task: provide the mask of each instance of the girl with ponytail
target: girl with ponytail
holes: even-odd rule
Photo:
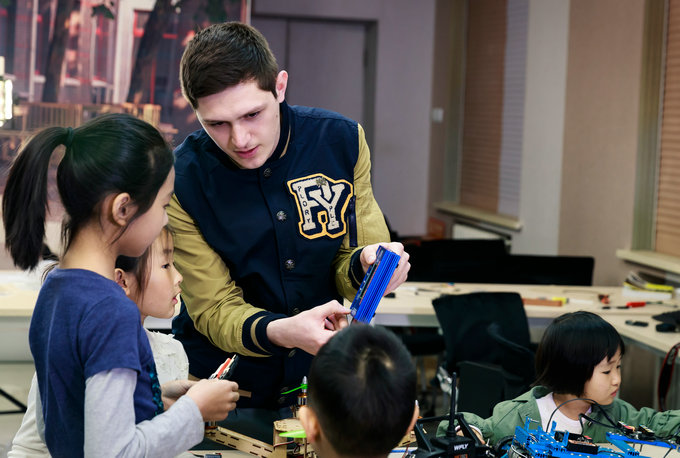
[[[58,266],[47,275],[36,303],[29,331],[29,343],[35,363],[40,397],[37,415],[47,447],[53,456],[174,456],[202,440],[204,421],[223,419],[234,407],[238,396],[236,384],[225,381],[174,382],[160,387],[148,339],[142,327],[137,307],[114,281],[114,268],[118,255],[139,257],[156,238],[167,221],[166,209],[173,192],[174,173],[172,153],[158,131],[148,124],[131,116],[120,114],[110,114],[98,117],[75,129],[54,127],[42,130],[25,144],[10,169],[3,200],[3,219],[6,235],[6,246],[15,264],[22,269],[34,269],[40,260],[48,208],[47,179],[49,165],[56,150],[64,149],[57,171],[57,185],[65,213],[62,231],[63,253]]]

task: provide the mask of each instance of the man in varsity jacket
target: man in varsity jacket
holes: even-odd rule
[[[183,54],[180,72],[183,93],[194,109],[203,128],[193,133],[176,149],[175,195],[167,212],[175,238],[175,264],[183,276],[182,311],[173,323],[173,332],[183,344],[190,360],[190,373],[198,378],[208,377],[232,352],[241,355],[233,377],[244,393],[232,421],[243,408],[261,408],[279,412],[296,402],[296,389],[309,368],[312,357],[337,329],[347,326],[346,310],[339,302],[343,296],[351,300],[369,265],[374,261],[379,241],[402,257],[388,287],[389,292],[405,281],[410,264],[401,243],[390,243],[385,220],[373,196],[370,180],[370,155],[362,127],[354,121],[325,110],[287,105],[284,101],[288,75],[279,69],[264,37],[256,29],[241,23],[216,24],[196,33]]]

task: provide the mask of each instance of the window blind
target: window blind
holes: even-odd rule
[[[500,150],[502,137],[503,91],[504,61],[506,36],[506,1],[488,0],[477,0],[468,2],[468,32],[467,43],[464,112],[461,166],[460,204],[493,212],[497,212],[498,202]]]
[[[661,253],[680,257],[680,0],[669,0],[665,68],[660,150],[657,195],[655,251]]]
[[[466,48],[465,95],[464,104],[460,183],[460,204],[489,212],[512,216],[519,216],[519,204],[526,70],[528,0],[476,0],[468,2],[468,31]]]

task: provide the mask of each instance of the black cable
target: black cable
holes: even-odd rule
[[[610,423],[613,427],[618,428],[618,423],[613,420],[607,413],[603,406],[596,402],[593,404],[599,409],[602,414]]]
[[[583,432],[584,428],[583,419],[606,428],[617,430],[625,433],[620,425],[614,422],[613,420],[607,413],[603,406],[591,399],[587,398],[574,398],[563,402],[554,409],[548,421],[548,427],[550,427],[554,414],[564,405],[570,402],[581,400],[589,402],[594,406],[598,408],[604,417],[611,424],[607,424],[594,419],[585,414],[579,414],[579,421]],[[680,424],[676,429],[672,437],[676,435],[680,430]],[[655,435],[655,439],[665,441],[666,439]],[[623,457],[625,454],[614,452],[613,454]],[[663,458],[666,458],[672,449],[669,449],[666,453]],[[642,452],[642,448],[644,444],[640,443],[640,453]]]
[[[583,432],[585,428],[583,420],[586,418],[585,414],[579,414],[579,423],[581,427],[581,432]]]
[[[586,401],[591,403],[591,405],[595,405],[599,406],[599,404],[595,401],[589,398],[583,398],[577,397],[579,398],[575,398],[567,400],[563,402],[554,409],[549,418],[547,424],[547,428],[549,429],[551,427],[552,419],[555,413],[564,405],[570,402],[582,400],[580,401]],[[608,417],[605,412],[605,416],[608,420],[613,421]]]
[[[615,424],[606,424],[597,420],[594,419],[585,414],[580,414],[580,418],[586,419],[588,421],[597,424],[606,428],[615,429],[619,430],[620,428]]]
[[[615,429],[621,432],[626,436],[629,436],[626,432],[623,427],[619,426],[618,424],[614,424],[612,419],[606,414],[606,412],[602,406],[596,403],[596,404],[600,409],[602,414],[603,414],[611,424],[611,426],[596,420],[590,417],[585,414],[580,414],[580,418],[585,419],[591,422],[607,428]],[[662,437],[658,435],[654,435],[654,440],[662,441],[667,443],[669,439],[674,436],[668,436]],[[640,448],[639,452],[642,452],[643,443],[640,443]],[[680,425],[676,430],[680,429]],[[662,458],[666,458],[667,454]]]

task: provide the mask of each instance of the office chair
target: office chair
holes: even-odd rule
[[[432,356],[437,357],[437,366],[443,359],[443,354],[445,349],[445,345],[443,335],[439,334],[437,329],[431,328],[391,328],[394,333],[400,338],[413,358],[418,370],[419,376],[419,393],[418,397],[422,412],[427,415],[434,415],[434,410],[436,402],[436,394],[430,390],[430,383],[426,374],[426,370],[425,357]]]
[[[502,239],[451,239],[417,240],[404,240],[405,251],[409,253],[411,266],[408,276],[408,281],[447,282],[470,282],[480,283],[490,276],[490,271],[495,265],[499,265],[499,258],[507,256],[507,247]],[[414,357],[420,371],[420,390],[424,397],[428,391],[428,382],[424,375],[425,363],[424,357],[436,355],[441,363],[445,347],[443,338],[437,329],[423,328],[394,329]],[[436,395],[432,393],[431,402],[421,402],[421,408],[426,416],[433,415]]]
[[[527,390],[534,379],[534,353],[531,349],[528,323],[521,297],[518,293],[500,292],[484,292],[458,295],[445,295],[433,300],[433,305],[444,336],[446,357],[445,367],[448,373],[455,371],[459,374],[458,410],[471,412],[485,418],[490,416],[493,408],[498,402],[513,398]]]
[[[416,240],[410,238],[403,240],[405,251],[409,253],[411,266],[408,276],[408,281],[445,282],[481,282],[489,272],[490,266],[497,265],[499,257],[507,256],[507,249],[504,241],[500,239],[450,239]],[[420,372],[420,390],[422,398],[431,394],[431,402],[425,402],[421,399],[421,409],[426,416],[433,415],[436,402],[436,393],[428,389],[430,384],[425,376],[425,356],[436,356],[441,360],[440,356],[445,350],[444,338],[435,328],[391,328],[401,339],[414,358]]]

